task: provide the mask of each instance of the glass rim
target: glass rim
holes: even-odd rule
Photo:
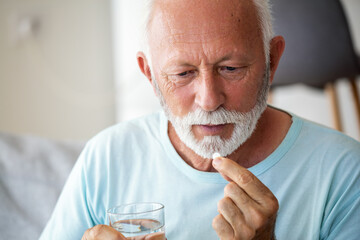
[[[106,212],[108,213],[106,214],[119,215],[132,215],[148,213],[161,210],[162,209],[164,209],[164,205],[160,203],[154,202],[140,202],[136,203],[133,203],[123,204],[109,208]],[[136,212],[122,213],[117,213],[111,212],[114,210],[118,208],[123,207],[131,206],[132,205],[153,205],[157,206],[155,209],[143,211]]]

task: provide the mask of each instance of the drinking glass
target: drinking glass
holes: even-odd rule
[[[165,230],[164,209],[164,205],[157,203],[133,203],[129,204],[121,205],[108,209],[107,213],[109,220],[109,225],[121,233],[126,237],[132,240],[143,239],[148,239],[165,240]]]

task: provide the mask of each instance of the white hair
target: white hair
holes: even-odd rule
[[[252,0],[258,12],[257,17],[261,30],[262,34],[263,46],[266,63],[269,63],[270,59],[270,43],[274,35],[273,26],[272,21],[273,23],[270,1],[268,0]],[[143,50],[147,58],[148,64],[152,69],[151,60],[149,42],[149,36],[152,18],[153,18],[152,13],[153,15],[154,4],[156,0],[148,0],[147,16],[145,25],[144,26],[144,35]]]
[[[273,22],[271,11],[271,7],[269,1],[270,0],[253,0],[254,4],[257,9],[258,15],[257,15],[260,26],[262,33],[263,43],[264,47],[264,51],[266,62],[269,63],[270,59],[270,44],[272,39],[274,35],[273,26],[272,22]]]

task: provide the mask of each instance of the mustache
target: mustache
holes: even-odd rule
[[[243,121],[246,114],[241,112],[233,111],[226,110],[225,108],[221,107],[220,108],[216,110],[211,112],[205,111],[199,108],[197,109],[193,112],[191,112],[186,115],[182,117],[175,117],[174,121],[179,124],[184,125],[212,125],[229,124],[233,123],[234,124]]]

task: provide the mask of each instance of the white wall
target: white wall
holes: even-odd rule
[[[112,62],[110,0],[0,0],[0,130],[9,132],[34,134],[59,139],[87,139],[98,131],[115,122],[114,90]],[[27,19],[35,20],[35,28],[33,33],[26,34]]]
[[[116,96],[117,110],[116,115],[118,121],[125,121],[160,109],[160,106],[153,92],[149,82],[141,73],[138,67],[136,59],[136,53],[144,46],[140,39],[143,39],[143,31],[146,19],[147,0],[126,1],[112,0],[113,6],[114,26],[115,58],[115,77],[117,85],[117,92]]]
[[[117,43],[119,43],[115,56],[116,67],[119,66],[116,76],[119,92],[117,95],[117,121],[127,120],[153,111],[159,109],[159,105],[147,80],[142,76],[137,68],[135,56],[140,47],[140,43],[137,39],[141,38],[140,27],[143,25],[146,5],[143,5],[147,0],[127,1],[121,1],[113,0],[114,6],[113,10],[115,18],[115,37]],[[301,86],[294,86],[278,89],[274,92],[273,105],[287,110],[309,119],[329,126],[333,126],[330,109],[330,106],[324,93]],[[360,130],[357,126],[348,87],[345,83],[340,82],[338,87],[341,103],[344,127],[345,133],[355,138],[360,140]],[[353,32],[356,50],[360,53],[360,13],[360,0],[343,0],[344,7],[347,12],[351,28]],[[358,82],[360,86],[360,78]]]

